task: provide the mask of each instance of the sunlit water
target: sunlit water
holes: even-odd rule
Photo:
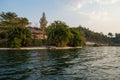
[[[0,80],[120,80],[120,47],[86,47],[82,49],[66,50],[40,50],[22,51],[0,51]]]

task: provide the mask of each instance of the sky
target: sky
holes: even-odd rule
[[[30,22],[31,22],[33,26],[39,26],[39,21],[41,17],[43,12],[45,12],[48,23],[49,24],[56,20],[60,20],[65,22],[68,25],[72,27],[78,27],[79,25],[83,25],[81,26],[88,28],[93,31],[98,32],[102,32],[105,34],[110,33],[108,32],[116,33],[120,33],[120,0],[0,0],[0,13],[3,12],[14,12],[20,17],[24,17],[28,18]]]

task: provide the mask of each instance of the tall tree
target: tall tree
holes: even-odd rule
[[[40,27],[42,30],[44,34],[44,40],[45,38],[45,31],[48,21],[47,23],[46,17],[44,11],[40,20]]]

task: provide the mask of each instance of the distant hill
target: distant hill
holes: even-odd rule
[[[75,28],[77,29],[85,36],[86,40],[86,42],[93,42],[99,44],[109,44],[109,37],[108,39],[107,35],[105,35],[102,33],[95,32],[90,30],[87,28],[79,26],[80,27]]]

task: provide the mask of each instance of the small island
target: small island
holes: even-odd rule
[[[47,22],[48,23],[46,19],[45,13],[43,11],[42,17],[40,19],[40,27],[33,27],[29,25],[30,23],[28,19],[24,17],[18,17],[18,15],[16,13],[12,12],[2,12],[0,15],[1,20],[0,25],[0,44],[3,50],[5,49],[9,50],[24,49],[65,49],[78,48],[78,47],[80,48],[85,45],[85,39],[82,33],[75,28],[71,28],[64,22],[58,20],[54,22],[47,26]]]
[[[105,35],[102,33],[95,32],[88,29],[84,27],[80,26],[76,27],[72,27],[68,26],[65,22],[57,20],[52,23],[48,25],[46,24],[48,23],[46,17],[45,13],[43,11],[42,17],[41,17],[39,22],[40,24],[39,26],[35,26],[35,27],[30,25],[30,23],[28,19],[24,17],[19,17],[16,13],[12,12],[1,12],[0,15],[0,20],[1,18],[0,25],[0,45],[1,49],[0,50],[17,50],[17,49],[21,50],[38,49],[66,49],[81,48],[86,45],[99,46],[108,46],[115,45],[119,46],[120,44],[119,37],[120,39],[120,34],[118,33],[115,34],[115,36],[114,38],[112,33],[108,33],[108,35]]]

